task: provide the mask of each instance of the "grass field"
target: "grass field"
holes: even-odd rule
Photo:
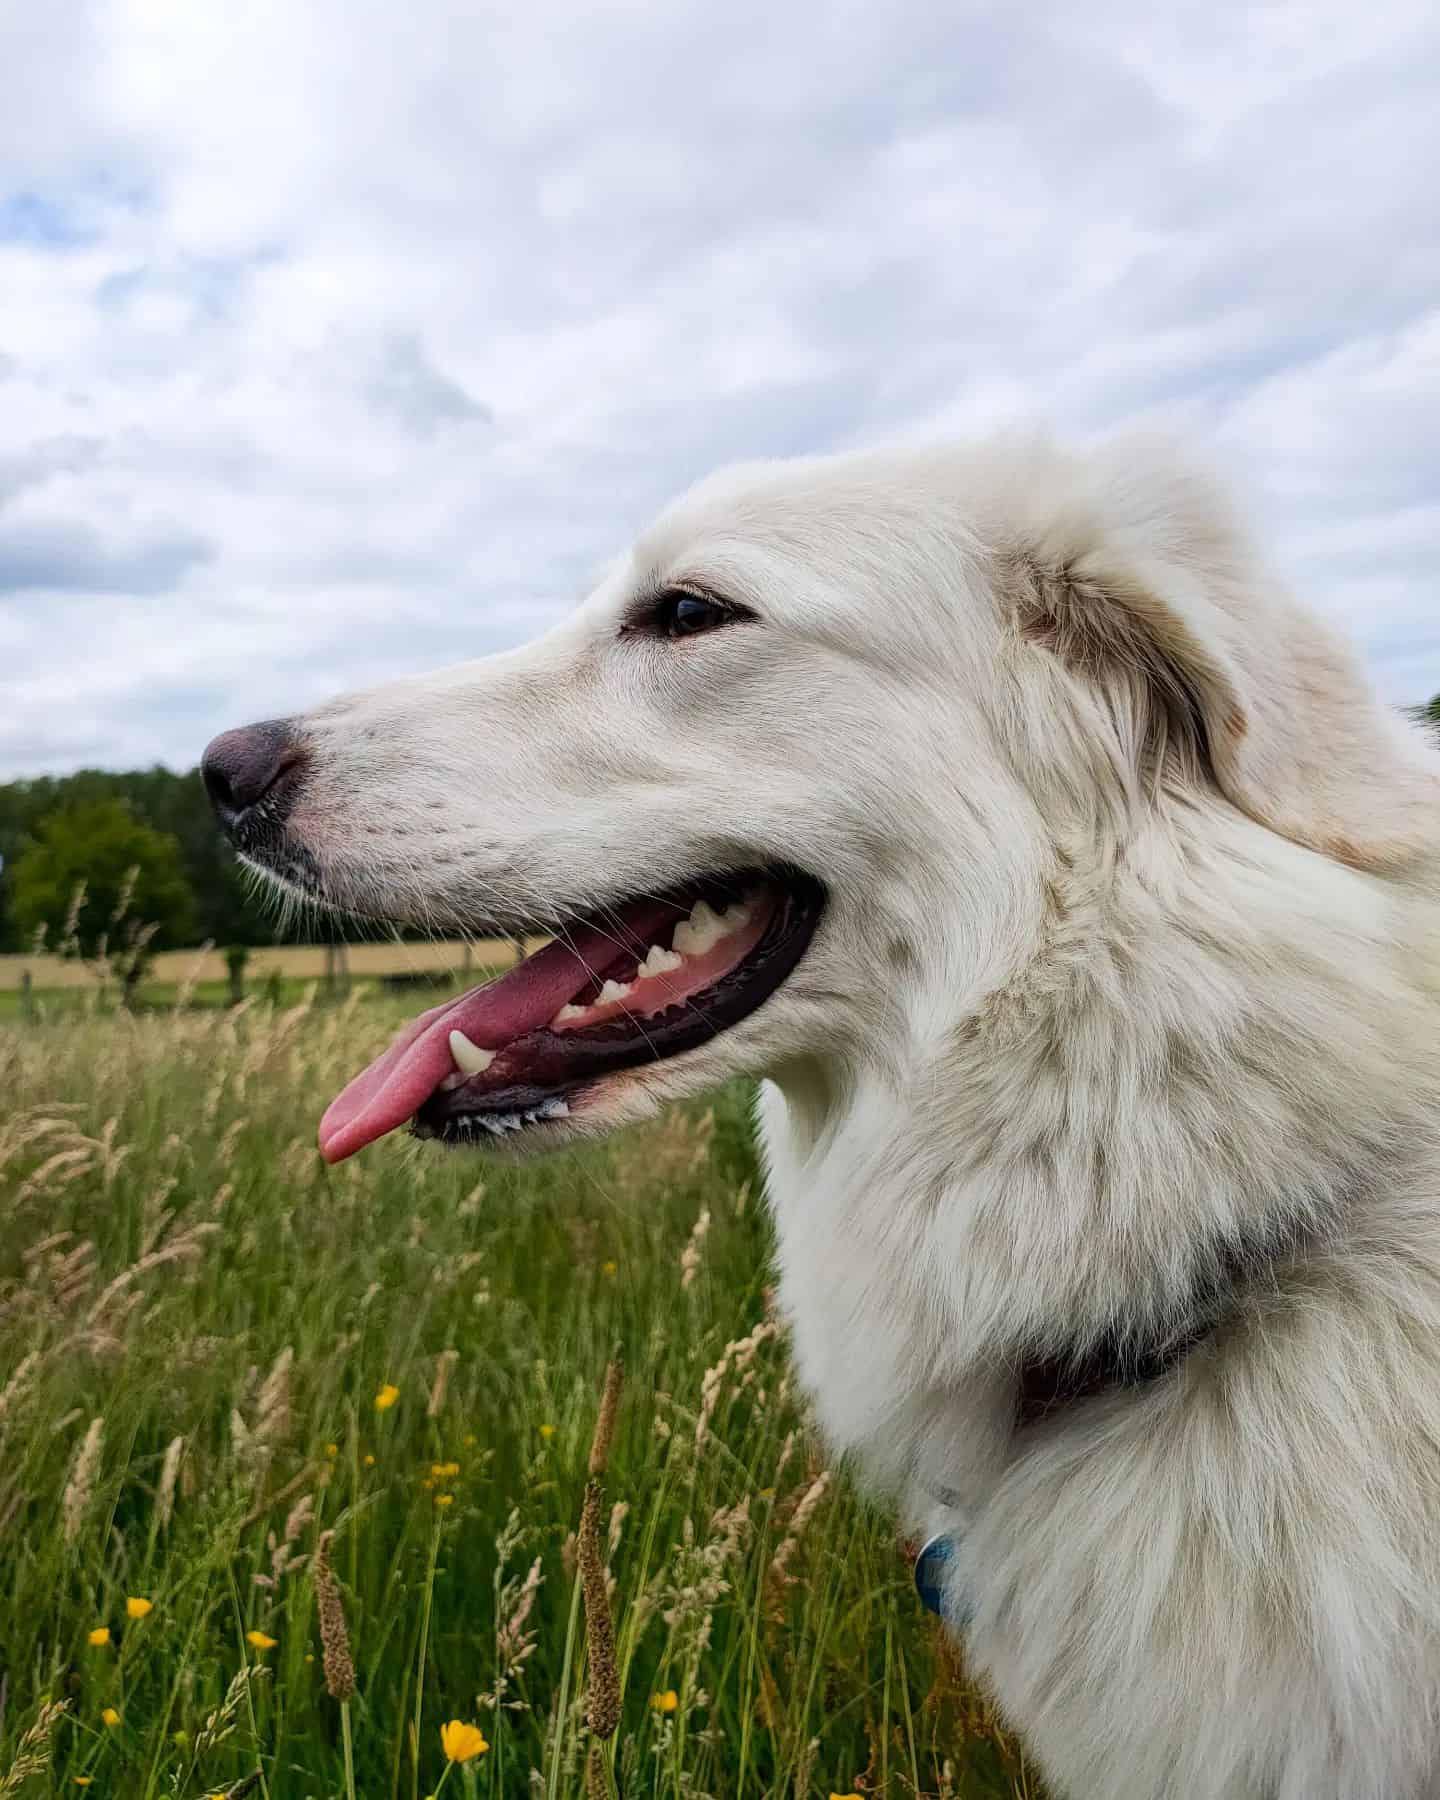
[[[858,1497],[812,1434],[768,1300],[770,1240],[756,1184],[746,1095],[737,1090],[593,1151],[510,1171],[393,1140],[330,1172],[312,1149],[320,1106],[405,1015],[407,1002],[357,997],[346,1005],[61,1016],[30,1026],[0,1023],[0,1795],[315,1797],[624,1796],[1037,1795],[1038,1786],[918,1604],[890,1522]],[[586,1725],[587,1658],[575,1543],[604,1368],[619,1344],[627,1370],[599,1523],[621,1691],[618,1731],[595,1750]],[[328,1529],[357,1685],[344,1710],[328,1691],[317,1610],[316,1544]],[[463,1763],[446,1760],[442,1724],[477,1725],[488,1748]]]

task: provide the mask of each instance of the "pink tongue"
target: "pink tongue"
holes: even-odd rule
[[[455,1066],[449,1047],[450,1031],[459,1030],[484,1049],[495,1049],[549,1022],[563,1005],[574,1000],[592,978],[633,947],[637,956],[684,911],[672,903],[657,899],[628,906],[617,914],[614,930],[587,925],[571,929],[568,942],[554,941],[504,976],[420,1015],[373,1063],[351,1081],[325,1112],[319,1128],[319,1147],[327,1163],[335,1164],[409,1120]]]

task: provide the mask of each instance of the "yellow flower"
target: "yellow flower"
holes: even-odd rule
[[[434,1504],[440,1508],[446,1508],[452,1505],[454,1500],[453,1494],[445,1493],[435,1495]]]
[[[467,1434],[463,1440],[465,1448],[473,1448],[477,1445],[478,1441],[477,1437],[473,1434]]]
[[[832,1792],[828,1800],[863,1800],[863,1796],[854,1792],[842,1795]]]
[[[76,1785],[85,1786],[91,1785],[94,1777],[78,1775],[73,1778]]]
[[[653,1694],[650,1699],[650,1707],[660,1713],[670,1714],[675,1712],[679,1705],[679,1698],[677,1692],[672,1689]]]
[[[431,1465],[431,1476],[437,1479],[444,1479],[456,1476],[461,1472],[459,1462],[451,1461],[444,1463],[436,1463]]]
[[[118,1726],[121,1720],[121,1714],[113,1707],[106,1707],[101,1714],[101,1719],[105,1726],[112,1728]]]
[[[97,1648],[110,1646],[111,1640],[111,1634],[109,1628],[103,1626],[92,1629],[88,1635],[88,1642],[91,1647]]]
[[[325,1454],[327,1458],[332,1459],[336,1458],[338,1454],[338,1444],[335,1442],[328,1442],[325,1446]]]
[[[556,1428],[554,1424],[548,1423],[542,1423],[539,1427],[539,1432],[542,1438],[547,1440],[552,1439],[556,1432]]]
[[[367,1453],[363,1459],[364,1466],[369,1467],[375,1466],[376,1459],[373,1454]]]
[[[143,1620],[153,1609],[153,1602],[147,1598],[130,1596],[126,1601],[126,1611],[128,1618],[134,1621]]]
[[[603,1275],[609,1278],[614,1278],[618,1273],[618,1263],[614,1260],[608,1260],[601,1264],[601,1271]]]
[[[252,1647],[258,1651],[264,1652],[276,1647],[278,1640],[257,1629],[253,1629],[246,1634],[246,1640]]]
[[[377,1411],[384,1411],[394,1406],[399,1397],[400,1391],[397,1386],[388,1383],[381,1386],[375,1397],[374,1405]]]
[[[455,1719],[441,1727],[442,1748],[449,1761],[462,1763],[486,1752],[490,1746],[479,1727]]]

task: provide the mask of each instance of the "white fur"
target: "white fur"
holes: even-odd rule
[[[741,1025],[677,1059],[611,1079],[569,1121],[535,1129],[536,1142],[607,1128],[742,1071],[763,1075],[762,1125],[795,1353],[829,1436],[895,1492],[909,1522],[963,1532],[962,1584],[976,1611],[966,1644],[1058,1790],[1076,1800],[1408,1800],[1440,1781],[1440,760],[1378,706],[1346,653],[1263,569],[1212,487],[1161,445],[1133,440],[1079,454],[1019,440],[747,467],[708,480],[669,510],[573,618],[529,648],[335,702],[304,720],[312,766],[291,821],[332,897],[439,927],[564,915],[719,867],[787,859],[824,879],[832,899],[812,948],[786,986]],[[1010,1372],[1025,1342],[1080,1342],[1119,1317],[1163,1327],[1183,1313],[1198,1247],[1265,1227],[1305,1248],[1247,1291],[1238,1313],[1166,1380],[1071,1406],[1016,1435]],[[637,592],[698,581],[753,608],[757,619],[669,644],[616,630]],[[1141,650],[1091,667],[1045,640],[1054,597]],[[1186,707],[1205,721],[1201,748],[1184,743]]]

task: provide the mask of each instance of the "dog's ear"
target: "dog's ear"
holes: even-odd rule
[[[1355,867],[1389,871],[1440,852],[1440,763],[1399,715],[1380,702],[1347,645],[1286,593],[1255,557],[1218,486],[1177,459],[1169,446],[1146,441],[1104,451],[1074,484],[1062,484],[1061,507],[1042,520],[1032,509],[1029,533],[1016,545],[1016,619],[1023,635],[1144,715],[1143,735],[1163,753],[1208,770],[1222,793],[1241,811],[1280,835]]]

